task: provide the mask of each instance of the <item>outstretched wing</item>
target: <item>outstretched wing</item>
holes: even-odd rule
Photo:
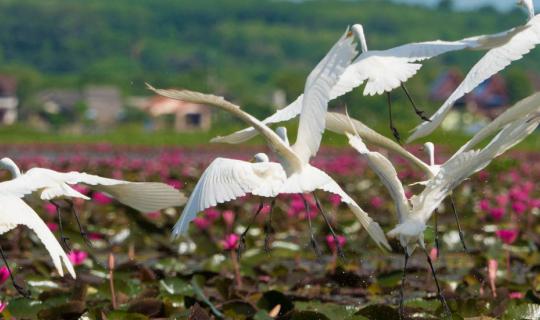
[[[250,194],[266,197],[275,197],[279,193],[284,181],[286,180],[286,175],[282,167],[278,163],[268,162],[253,163],[237,160],[221,158],[216,158],[204,172],[197,183],[184,209],[180,218],[176,224],[173,231],[173,237],[176,237],[186,232],[189,224],[196,216],[200,212],[217,204],[222,203]]]
[[[428,220],[432,213],[440,204],[449,193],[470,176],[486,167],[493,159],[506,151],[521,141],[536,129],[540,120],[537,114],[514,121],[509,124],[494,137],[488,145],[481,150],[474,150],[458,154],[441,166],[439,173],[427,183],[426,187],[419,196],[416,196],[411,199],[413,206],[413,214],[421,217],[424,221]]]
[[[464,145],[455,153],[453,157],[463,152],[470,150],[479,143],[496,132],[509,123],[517,119],[525,117],[532,112],[540,110],[540,93],[536,93],[520,101],[510,108],[506,110],[495,119],[479,131]]]
[[[378,152],[369,151],[366,146],[362,141],[360,137],[347,134],[349,140],[349,144],[361,154],[367,161],[371,169],[378,175],[382,182],[388,190],[397,207],[398,218],[400,223],[404,221],[408,216],[410,212],[410,206],[401,182],[394,167],[388,159]]]
[[[272,115],[262,120],[262,123],[268,125],[281,122],[284,122],[294,118],[300,114],[302,110],[303,98],[304,95],[302,94],[293,102],[287,106],[277,111]],[[258,133],[256,129],[252,127],[250,127],[240,130],[226,136],[219,136],[212,139],[211,142],[217,143],[221,143],[238,144],[246,141],[258,135]]]
[[[72,277],[76,277],[74,269],[71,263],[60,245],[50,230],[47,226],[36,213],[36,212],[23,201],[19,197],[2,193],[0,196],[1,209],[0,207],[0,235],[14,228],[18,225],[23,225],[33,230],[48,251],[59,274],[63,276],[64,274],[62,262]]]
[[[149,212],[171,207],[180,206],[185,203],[185,196],[179,191],[168,185],[162,183],[146,182],[131,182],[123,180],[111,179],[85,173],[77,172],[58,172],[53,170],[42,168],[32,168],[28,172],[17,178],[4,182],[0,183],[0,192],[7,193],[20,197],[34,192],[41,191],[41,199],[46,200],[50,200],[59,197],[76,197],[89,199],[72,188],[68,185],[81,184],[89,185],[92,189],[105,192],[109,194],[120,202],[142,212]]]
[[[312,156],[315,156],[319,148],[322,137],[325,127],[325,116],[331,96],[330,92],[347,66],[349,66],[352,60],[357,53],[353,40],[352,34],[348,30],[338,41],[310,74],[306,81],[297,137],[295,144],[292,147],[304,163],[307,163]]]
[[[249,114],[245,112],[238,106],[224,99],[223,97],[186,90],[162,89],[157,89],[148,84],[147,85],[148,88],[160,95],[173,99],[205,104],[213,106],[231,113],[256,129],[261,134],[272,149],[286,164],[285,169],[291,171],[302,169],[302,162],[289,146],[273,131],[268,126]]]
[[[459,86],[428,121],[424,122],[415,128],[413,134],[406,140],[409,142],[428,135],[436,129],[442,122],[449,111],[456,101],[471,91],[483,82],[495,74],[501,71],[513,62],[520,59],[537,45],[540,41],[540,15],[530,20],[525,29],[515,35],[503,45],[497,47],[487,52],[473,67]]]
[[[335,194],[340,196],[342,202],[346,203],[349,208],[353,213],[360,223],[370,236],[380,248],[384,248],[391,251],[391,248],[382,229],[379,224],[372,219],[342,188],[332,179],[328,175],[328,182],[323,185],[318,187],[318,189],[331,193]]]
[[[351,134],[358,133],[359,136],[368,143],[375,145],[396,153],[415,165],[429,176],[432,174],[429,166],[420,159],[415,156],[398,144],[393,140],[386,137],[373,130],[358,120],[354,119],[349,119],[346,115],[332,112],[327,112],[326,128],[331,131],[340,134],[344,134],[348,133]],[[351,127],[351,121],[354,126],[354,128]]]

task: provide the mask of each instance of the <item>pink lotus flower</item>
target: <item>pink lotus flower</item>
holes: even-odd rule
[[[97,203],[101,205],[107,205],[111,203],[112,203],[112,198],[101,192],[94,192],[92,196],[92,199]]]
[[[153,211],[155,212],[149,212],[145,214],[149,219],[158,219],[161,215],[162,214],[158,211]]]
[[[54,232],[58,231],[59,227],[58,224],[57,224],[53,222],[47,222],[46,224],[49,229],[53,232]]]
[[[235,215],[234,211],[231,210],[227,210],[222,213],[222,217],[227,227],[231,228],[233,226],[235,219]]]
[[[211,224],[210,220],[204,217],[196,217],[193,221],[196,227],[200,230],[205,230],[209,228]]]
[[[5,309],[7,307],[8,303],[3,301],[0,301],[0,313],[2,313]]]
[[[326,242],[331,251],[335,253],[337,249],[336,242],[337,240],[337,243],[341,249],[346,243],[346,237],[342,235],[337,235],[335,240],[332,235],[327,235],[326,238]]]
[[[529,202],[529,207],[532,208],[540,208],[540,199],[530,199]]]
[[[212,222],[219,218],[221,214],[220,215],[220,211],[214,208],[209,208],[204,211],[205,217],[211,222]]]
[[[502,219],[503,215],[504,217],[505,212],[503,208],[491,208],[489,211],[489,216],[490,214],[491,218],[497,221],[501,219]]]
[[[76,266],[80,265],[84,263],[88,256],[88,253],[84,251],[78,250],[72,250],[68,255],[68,257],[71,263],[75,266]]]
[[[329,200],[332,206],[336,207],[340,205],[342,198],[341,200],[341,196],[335,194],[331,194],[329,197]]]
[[[410,198],[414,195],[412,191],[407,189],[406,191],[405,189],[405,195],[407,199],[412,199]]]
[[[438,258],[438,251],[436,247],[433,247],[430,251],[429,255],[431,260],[433,261],[431,262],[435,262]]]
[[[519,201],[512,203],[512,208],[515,213],[519,215],[521,215],[527,210],[528,206],[524,203],[520,201]]]
[[[488,278],[493,297],[497,297],[496,290],[496,275],[498,267],[498,263],[497,261],[493,259],[489,259],[488,262]]]
[[[183,185],[181,181],[173,179],[171,179],[167,181],[167,184],[171,186],[176,189],[182,189]]]
[[[9,270],[6,266],[2,266],[0,269],[0,285],[4,284],[10,276],[10,274]]]
[[[483,199],[479,202],[479,206],[481,210],[485,212],[489,212],[490,208],[491,208],[490,201],[487,199]]]
[[[375,196],[371,198],[370,203],[373,207],[377,209],[382,207],[384,203],[384,201],[381,197],[377,196]]]
[[[239,239],[240,237],[236,234],[229,234],[221,241],[221,245],[222,245],[224,250],[228,251],[233,250],[237,248]]]
[[[44,209],[46,213],[50,216],[55,216],[57,215],[57,211],[56,206],[49,202],[45,202],[43,206]]]
[[[503,207],[504,207],[508,204],[509,200],[509,196],[505,194],[500,194],[495,197],[496,203],[497,201],[498,206]]]
[[[488,180],[490,175],[489,174],[487,171],[483,170],[478,173],[478,177],[480,181],[484,182]]]
[[[88,238],[91,240],[100,240],[104,238],[105,237],[101,234],[96,232],[89,232],[88,234]]]
[[[503,243],[508,244],[508,245],[513,243],[517,240],[519,233],[520,232],[516,229],[502,229],[496,231],[496,234]]]
[[[524,294],[520,292],[513,292],[509,293],[509,298],[512,299],[522,299],[524,298]]]
[[[83,185],[75,185],[71,187],[80,193],[84,195],[88,195],[90,191],[91,190],[87,187]]]

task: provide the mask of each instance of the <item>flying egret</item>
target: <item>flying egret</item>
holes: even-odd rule
[[[417,139],[428,135],[434,131],[442,122],[456,101],[471,91],[490,77],[506,68],[514,61],[521,59],[524,55],[530,52],[540,41],[540,15],[536,15],[529,20],[527,24],[522,27],[514,30],[519,30],[509,41],[501,43],[486,53],[472,68],[461,83],[436,112],[430,117],[429,121],[424,122],[415,128],[413,133],[407,140],[408,143]]]
[[[104,192],[124,204],[142,212],[150,212],[170,207],[182,206],[186,201],[185,197],[181,192],[166,184],[151,182],[132,182],[107,178],[80,172],[58,172],[50,169],[35,167],[22,174],[14,161],[9,158],[1,158],[0,163],[0,168],[8,170],[12,176],[12,180],[5,181],[0,184],[0,192],[5,192],[21,198],[35,192],[40,192],[40,199],[50,201],[56,206],[63,244],[68,248],[67,239],[63,233],[61,218],[60,207],[53,199],[64,198],[69,204],[78,224],[82,236],[88,241],[85,232],[82,228],[72,202],[68,198],[81,198],[87,200],[91,199],[69,186],[76,184],[85,184],[98,191]]]
[[[480,150],[474,150],[460,153],[440,166],[438,173],[427,181],[425,189],[419,194],[412,197],[409,201],[405,195],[403,187],[392,164],[385,157],[378,153],[369,151],[358,135],[347,134],[349,138],[349,143],[363,156],[367,158],[369,166],[375,171],[388,190],[396,205],[399,224],[387,234],[391,237],[398,238],[404,249],[405,260],[401,291],[400,312],[403,312],[403,292],[407,262],[417,245],[421,247],[426,255],[431,271],[436,283],[439,298],[445,309],[449,311],[441,291],[431,259],[426,251],[423,234],[428,220],[444,199],[463,181],[473,174],[484,168],[495,158],[521,141],[536,129],[540,121],[540,116],[538,112],[540,105],[535,110],[526,116],[509,123],[493,138],[487,146]]]
[[[516,34],[523,30],[527,26],[515,28],[499,34],[478,36],[455,41],[445,41],[439,40],[407,44],[386,50],[374,50],[368,51],[367,44],[362,25],[356,24],[351,28],[362,48],[362,53],[344,70],[339,79],[329,90],[330,101],[341,96],[366,83],[363,95],[378,95],[387,93],[390,122],[390,127],[395,137],[399,142],[399,135],[392,122],[390,92],[401,86],[417,114],[425,120],[428,120],[416,106],[411,96],[403,84],[410,78],[415,75],[422,66],[421,62],[448,52],[466,49],[473,50],[486,50],[503,45],[509,41]],[[303,94],[292,103],[262,121],[266,125],[290,120],[302,112]],[[247,140],[257,135],[257,131],[251,127],[236,132],[227,136],[214,138],[211,142],[234,143],[239,143]]]
[[[435,176],[440,169],[440,165],[435,163],[435,146],[430,142],[425,143],[424,147],[429,159],[428,163],[423,161],[392,140],[376,132],[358,120],[351,118],[347,115],[328,111],[326,121],[327,125],[326,128],[331,131],[340,134],[357,134],[366,142],[383,148],[399,155],[421,170],[429,179]],[[468,251],[452,194],[449,195],[450,201],[461,242],[465,251]],[[427,181],[423,181],[413,184],[425,185]],[[437,233],[436,231],[436,239],[437,249],[439,249]],[[437,215],[435,215],[435,226],[437,230]]]
[[[74,269],[68,257],[48,227],[32,208],[25,203],[17,194],[8,189],[3,189],[5,181],[0,184],[0,203],[2,203],[0,210],[0,234],[3,234],[13,229],[19,225],[23,225],[34,231],[37,236],[51,256],[54,265],[60,276],[64,276],[62,262],[71,276],[75,279],[76,277]],[[29,297],[29,292],[23,289],[20,285],[15,282],[5,254],[0,245],[0,254],[9,272],[12,283],[16,290],[24,296]]]
[[[304,94],[304,105],[302,109],[296,143],[291,146],[285,136],[281,137],[265,124],[244,111],[240,107],[217,96],[185,90],[172,90],[156,89],[148,84],[149,88],[158,94],[169,98],[211,105],[231,113],[255,128],[262,134],[270,148],[275,152],[279,160],[279,164],[269,162],[273,168],[281,168],[286,177],[285,181],[279,186],[279,193],[294,193],[298,194],[311,193],[318,189],[339,195],[342,201],[348,205],[362,225],[379,246],[389,248],[387,241],[379,225],[349,197],[333,179],[321,170],[310,165],[309,160],[318,151],[325,126],[325,116],[328,102],[330,98],[328,92],[337,80],[343,69],[347,66],[354,55],[354,51],[350,34],[346,32],[314,70],[310,74],[307,79]],[[179,235],[185,232],[188,224],[200,211],[217,203],[224,202],[253,192],[253,187],[246,183],[244,174],[230,169],[213,171],[215,178],[201,182],[201,187],[190,197],[182,215],[172,234]],[[325,216],[314,193],[319,211]]]

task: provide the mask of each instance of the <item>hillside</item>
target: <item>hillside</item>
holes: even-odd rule
[[[54,86],[78,86],[88,83],[111,83],[121,86],[126,94],[139,94],[144,91],[143,82],[149,81],[165,85],[221,92],[247,105],[258,114],[268,112],[267,98],[274,88],[285,88],[289,99],[295,97],[302,89],[305,76],[349,24],[361,22],[365,27],[370,48],[385,48],[407,42],[440,38],[450,40],[478,34],[498,32],[525,21],[525,15],[519,9],[505,15],[486,9],[481,12],[454,12],[373,1],[310,1],[300,2],[237,0],[224,1],[132,0],[8,0],[0,2],[0,71],[16,74],[20,78],[22,100],[38,88]],[[480,54],[467,52],[448,55],[429,63],[418,77],[414,78],[410,86],[420,101],[425,103],[427,85],[447,66],[469,67]],[[525,66],[530,70],[540,70],[540,55],[537,51],[512,67],[511,75],[520,80]],[[375,112],[385,105],[378,99],[359,99],[354,95],[343,100],[348,104],[366,104]]]

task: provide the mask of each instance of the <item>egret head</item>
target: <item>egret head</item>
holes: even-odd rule
[[[13,178],[19,177],[21,175],[21,171],[20,170],[16,164],[12,159],[5,157],[1,159],[0,160],[0,168],[3,169],[7,170],[12,174]]]
[[[270,161],[268,156],[264,153],[258,153],[256,154],[255,154],[251,162],[259,163],[264,162],[268,162]]]
[[[431,166],[435,165],[435,147],[433,143],[431,142],[426,142],[424,145],[424,150],[429,157],[430,159],[430,164]]]
[[[365,38],[363,26],[360,24],[354,24],[352,27],[352,31],[359,42],[360,42],[361,46],[362,52],[366,52],[368,51],[366,39]]]
[[[288,145],[289,145],[289,142],[287,133],[287,129],[284,127],[277,127],[275,131],[276,133],[281,139],[284,142]]]

